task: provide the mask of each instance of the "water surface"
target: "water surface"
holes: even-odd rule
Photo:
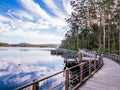
[[[39,78],[39,79],[47,76],[56,72],[63,70],[64,66],[64,62],[62,57],[60,56],[54,56],[50,54],[50,48],[38,48],[14,47],[0,47],[0,90],[12,90],[23,85],[32,82],[34,78],[35,80]]]

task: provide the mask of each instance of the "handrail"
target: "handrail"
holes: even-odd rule
[[[94,73],[102,67],[103,63],[102,58],[99,58],[99,60],[91,60],[84,62],[81,63],[72,67],[68,68],[67,69],[56,73],[46,77],[42,79],[38,80],[26,85],[16,89],[17,90],[22,90],[26,88],[27,88],[32,85],[32,90],[39,90],[39,83],[43,81],[53,77],[62,73],[65,73],[65,90],[75,90],[77,87],[78,86],[82,84],[82,82],[83,82],[87,79]],[[72,74],[70,72],[74,71],[73,72],[75,71],[71,69],[77,68],[76,67],[79,69],[77,70],[75,75],[73,75],[74,76],[77,78],[79,79],[77,79],[79,83],[75,84],[75,86],[73,87],[70,86],[71,82],[72,81],[73,83],[75,79],[76,80],[75,78],[73,79],[72,79]]]
[[[46,77],[39,80],[38,80],[26,85],[19,88],[16,89],[19,90],[20,90],[32,85],[36,83],[38,83],[52,77],[61,73],[65,71],[61,71],[59,72],[58,72],[49,76]]]
[[[66,69],[65,71],[68,70],[72,69],[76,67],[89,62],[90,61],[86,61],[86,62],[81,63],[72,67]]]
[[[107,53],[104,53],[104,57],[109,58],[111,59],[119,64],[120,64],[120,55]]]
[[[82,73],[81,72],[79,77],[81,77],[82,76],[82,79],[81,79],[82,81],[80,81],[81,83],[78,83],[79,86],[84,81],[91,76],[92,73],[94,72],[95,73],[96,72],[95,62],[96,60],[93,60],[94,63],[94,66],[92,66],[88,68],[88,67],[86,71],[84,71],[84,65],[87,64],[91,63],[93,61],[89,62],[88,60],[87,62],[83,62],[83,63],[77,65],[70,68],[67,68],[66,70],[63,71],[61,71],[52,75],[46,77],[44,78],[26,85],[24,86],[23,87],[17,88],[17,90],[23,90],[24,88],[26,88],[32,85],[34,87],[35,84],[37,86],[36,84],[39,84],[39,82],[43,81],[50,78],[62,73],[65,72],[66,73],[66,82],[65,83],[67,83],[68,82],[68,85],[65,85],[65,88],[66,88],[65,90],[70,90],[69,88],[71,87],[69,85],[70,84],[70,77],[69,77],[70,76],[70,70],[76,68],[76,67],[81,67],[82,66]],[[86,74],[86,72],[90,72],[90,75],[88,74],[88,77],[87,78],[84,78],[83,76],[84,76],[84,74]],[[91,69],[94,68],[94,71],[93,72],[91,72]],[[99,65],[100,68],[103,64]],[[32,89],[32,90],[37,90],[37,89]],[[99,68],[97,67],[97,71]],[[78,73],[79,74],[79,73]],[[68,78],[69,77],[69,78]],[[68,78],[68,79],[67,78]],[[71,90],[72,90],[72,89]]]

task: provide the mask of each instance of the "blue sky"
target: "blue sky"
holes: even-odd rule
[[[64,38],[64,34],[70,29],[67,26],[67,24],[64,19],[68,17],[68,14],[69,16],[71,12],[71,8],[69,4],[70,3],[69,1],[71,0],[0,0],[0,42],[14,43],[18,43],[25,42],[35,44],[49,44],[47,43],[56,44],[60,44],[61,40]]]

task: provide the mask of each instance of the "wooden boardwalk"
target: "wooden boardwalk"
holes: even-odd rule
[[[77,89],[80,90],[120,90],[120,65],[113,61],[107,58],[103,58],[104,64],[102,68],[96,73],[88,80],[81,86],[79,86],[81,87]]]

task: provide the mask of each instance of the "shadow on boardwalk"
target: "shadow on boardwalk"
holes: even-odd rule
[[[80,87],[78,90],[120,90],[120,65],[111,60],[107,58],[102,59],[104,60],[104,64],[102,68],[92,77],[86,82],[81,86]]]

